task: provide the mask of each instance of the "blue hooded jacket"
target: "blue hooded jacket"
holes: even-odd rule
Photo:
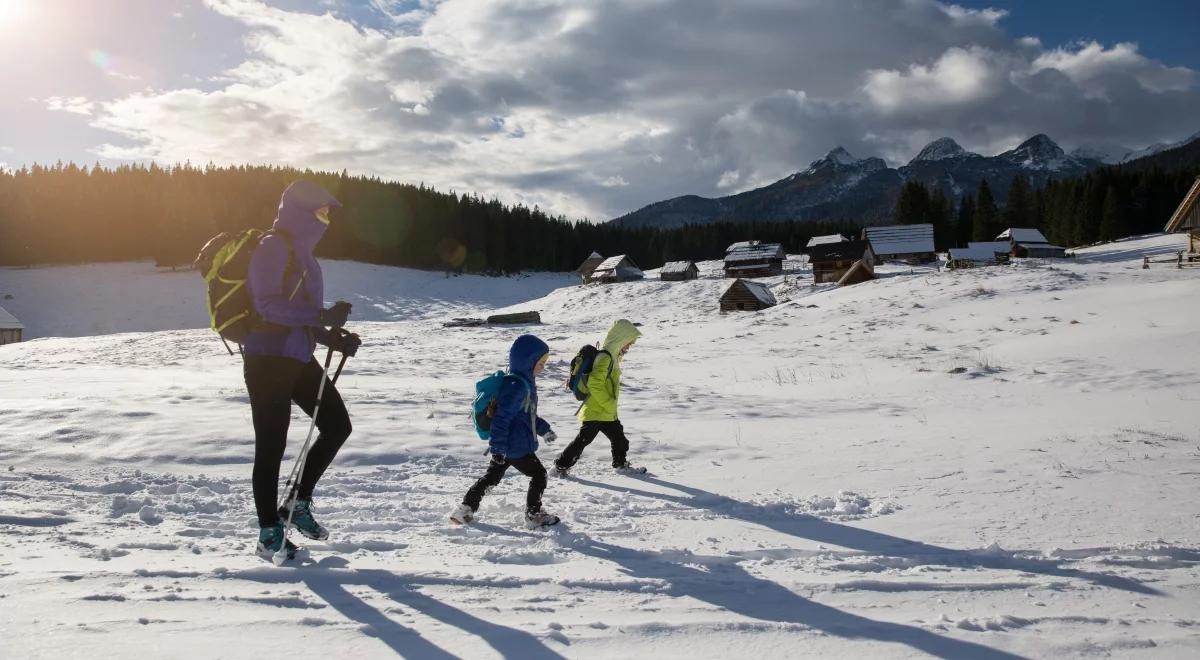
[[[504,379],[497,397],[496,409],[491,426],[489,449],[492,454],[505,456],[509,459],[516,459],[536,452],[539,446],[536,436],[550,432],[550,425],[536,414],[538,398],[532,371],[541,357],[549,352],[547,344],[535,336],[527,334],[517,338],[510,349],[508,376]]]
[[[315,183],[301,180],[293,183],[284,191],[273,228],[288,235],[271,234],[263,238],[251,256],[249,268],[248,285],[255,310],[269,323],[280,327],[257,330],[250,333],[244,346],[246,354],[287,357],[302,362],[311,361],[316,341],[328,345],[329,332],[320,326],[320,315],[324,306],[322,271],[313,254],[314,249],[328,227],[315,216],[315,211],[324,206],[335,208],[342,206],[331,194]],[[288,236],[294,249],[293,269],[285,275],[288,259]]]

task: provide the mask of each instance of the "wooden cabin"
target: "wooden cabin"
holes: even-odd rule
[[[756,311],[775,306],[777,302],[774,296],[768,287],[761,283],[739,278],[734,280],[721,296],[720,301],[720,308],[721,312],[736,311]]]
[[[872,264],[871,270],[872,276],[875,257],[870,242],[863,240],[821,244],[811,247],[809,255],[809,260],[813,270],[814,284],[837,282],[859,261],[866,261]]]
[[[605,261],[604,257],[597,252],[593,251],[590,255],[576,271],[584,283],[588,282],[596,268]]]
[[[891,226],[869,227],[863,229],[861,239],[869,241],[877,264],[887,261],[899,261],[912,264],[930,263],[937,260],[934,238],[934,229],[932,224],[916,224]]]
[[[966,248],[953,248],[949,250],[948,268],[953,269],[969,268],[980,266],[1008,263],[1011,250],[1011,243],[1004,241],[995,241],[993,242],[970,242]]]
[[[1198,177],[1186,195],[1169,220],[1165,228],[1166,233],[1187,232],[1189,236],[1189,247],[1187,257],[1190,262],[1200,258],[1200,177]]]
[[[876,279],[871,260],[865,258],[855,262],[837,282],[837,286],[848,286]]]
[[[676,261],[664,264],[660,270],[660,279],[666,281],[675,281],[694,280],[699,278],[699,269],[695,262],[691,261]]]
[[[593,282],[608,283],[633,281],[644,279],[644,274],[628,255],[618,255],[607,259],[597,266],[591,274],[585,281],[589,283]]]
[[[0,345],[21,342],[24,328],[19,320],[0,306]]]
[[[765,244],[758,241],[746,241],[729,245],[724,261],[724,267],[725,277],[765,277],[783,274],[783,266],[786,256],[781,244]]]
[[[1066,256],[1065,248],[1050,244],[1045,236],[1038,230],[1034,228],[1008,228],[997,237],[996,241],[1007,241],[1010,245],[1010,253],[1012,257],[1031,258],[1061,258]]]

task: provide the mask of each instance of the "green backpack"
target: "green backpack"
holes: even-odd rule
[[[243,344],[250,333],[267,325],[254,308],[247,284],[249,265],[254,250],[265,236],[275,234],[283,236],[288,246],[288,258],[284,273],[285,282],[294,264],[294,248],[290,237],[285,231],[273,230],[248,229],[237,232],[223,232],[209,240],[201,250],[194,263],[206,283],[206,304],[210,319],[210,327],[220,335],[222,341]],[[303,276],[289,298],[294,298],[303,283]]]

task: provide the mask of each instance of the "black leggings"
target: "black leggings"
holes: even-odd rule
[[[531,478],[527,495],[526,512],[537,512],[541,510],[542,503],[541,498],[547,484],[547,476],[546,469],[536,455],[531,453],[516,459],[507,459],[502,462],[491,461],[486,472],[468,491],[462,502],[473,510],[477,510],[486,491],[499,484],[506,471],[510,465],[523,474]]]
[[[584,450],[601,432],[611,441],[612,464],[615,468],[624,465],[629,447],[629,443],[624,433],[622,424],[618,419],[610,422],[598,421],[589,421],[583,422],[580,431],[576,437],[563,451],[555,463],[558,468],[569,469],[578,461]]]
[[[291,404],[296,402],[310,417],[313,413],[323,370],[315,359],[305,363],[283,357],[246,355],[244,366],[244,374],[251,405],[255,437],[255,459],[252,479],[256,511],[260,526],[265,527],[278,523],[278,479],[291,418]],[[314,486],[331,463],[352,430],[347,410],[336,388],[326,379],[316,425],[320,433],[310,448],[303,473],[295,489],[300,499],[311,499]]]

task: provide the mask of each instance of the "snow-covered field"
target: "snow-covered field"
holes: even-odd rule
[[[1154,236],[1081,251],[1075,261],[1020,261],[1012,266],[944,273],[894,268],[878,281],[839,290],[788,277],[770,281],[783,304],[761,313],[717,314],[720,279],[576,287],[557,274],[489,281],[335,262],[326,267],[329,298],[348,298],[369,321],[351,325],[366,341],[340,380],[356,430],[317,493],[318,514],[334,531],[297,566],[278,568],[252,555],[250,416],[238,364],[203,325],[196,274],[157,274],[145,263],[0,272],[0,302],[45,339],[0,347],[0,657],[415,657],[861,658],[866,657],[1197,657],[1200,653],[1200,352],[1200,270],[1141,269],[1141,255],[1174,251],[1182,238]],[[542,384],[542,411],[566,442],[573,433],[575,401],[558,386],[572,353],[622,315],[643,324],[644,337],[628,356],[621,415],[646,478],[612,474],[603,437],[589,448],[572,479],[551,481],[545,502],[565,523],[545,531],[527,531],[519,521],[526,479],[514,473],[484,501],[479,524],[450,526],[445,517],[486,463],[466,417],[473,381],[499,365],[518,329],[442,329],[440,320],[504,307],[541,310],[545,324],[535,330],[555,350]],[[297,414],[291,435],[294,449],[308,428]],[[161,331],[76,337],[141,328]]]

